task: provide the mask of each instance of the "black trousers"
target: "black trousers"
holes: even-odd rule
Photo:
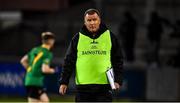
[[[81,88],[77,90],[75,101],[78,102],[112,102],[112,91],[109,89],[102,88],[104,89],[97,87],[99,88],[94,88],[95,87],[91,88],[87,89],[89,88]]]

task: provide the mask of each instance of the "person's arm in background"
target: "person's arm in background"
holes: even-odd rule
[[[42,67],[42,72],[46,74],[51,74],[55,73],[55,69],[50,67],[48,64],[43,64]]]
[[[43,61],[42,68],[41,68],[43,73],[48,74],[53,74],[58,70],[55,70],[59,68],[51,68],[50,65],[51,61],[53,57],[52,54],[47,54],[49,55],[45,55],[43,58]]]
[[[26,56],[23,56],[21,60],[20,61],[20,62],[25,69],[27,69],[29,65],[28,62],[28,55],[24,55]]]
[[[122,79],[123,67],[123,58],[122,49],[118,40],[114,34],[112,32],[111,35],[112,46],[111,53],[111,61],[114,72],[115,84],[116,88],[119,89],[121,87],[123,80],[122,81],[123,77]]]
[[[70,44],[66,53],[66,55],[64,61],[63,69],[61,74],[60,83],[59,93],[63,95],[66,93],[67,87],[69,83],[69,80],[72,74],[72,73],[76,66],[77,54],[77,45],[78,39],[79,37],[77,33],[74,38],[72,40]]]

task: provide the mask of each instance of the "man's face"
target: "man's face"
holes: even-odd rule
[[[55,40],[53,39],[49,39],[48,42],[48,43],[52,49],[53,45],[54,47]]]
[[[91,15],[87,14],[85,15],[84,20],[85,23],[84,23],[86,27],[89,31],[93,33],[98,31],[98,30],[100,26],[101,20],[99,16],[98,17],[97,13],[95,13]]]

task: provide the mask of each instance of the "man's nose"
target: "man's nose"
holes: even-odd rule
[[[91,21],[90,24],[94,24],[94,21]]]

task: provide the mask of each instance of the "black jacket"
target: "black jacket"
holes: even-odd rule
[[[68,85],[70,77],[73,71],[75,71],[76,66],[77,54],[77,46],[79,37],[79,33],[77,33],[73,38],[70,44],[68,49],[64,60],[64,64],[61,76],[60,83],[60,84],[64,84]],[[119,42],[113,33],[112,32],[110,33],[112,45],[111,54],[111,60],[112,66],[114,70],[115,78],[115,82],[120,83],[118,84],[122,85],[122,78],[123,62],[123,58],[121,48]],[[97,38],[108,29],[104,24],[101,24],[99,29],[94,37],[93,37],[92,33],[89,32],[85,26],[84,25],[80,31],[83,34],[93,39],[95,39]]]

